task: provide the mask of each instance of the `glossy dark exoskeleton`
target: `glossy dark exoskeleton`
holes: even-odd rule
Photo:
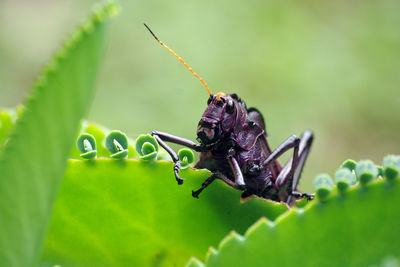
[[[313,199],[312,195],[298,192],[296,189],[305,160],[307,156],[313,139],[311,131],[305,131],[300,139],[294,135],[285,140],[278,148],[272,151],[267,142],[264,120],[260,112],[254,108],[247,108],[244,102],[234,94],[229,95],[210,96],[207,107],[198,125],[197,133],[199,145],[189,140],[158,131],[152,133],[159,143],[171,156],[175,163],[174,171],[177,182],[182,185],[183,180],[179,175],[180,163],[177,155],[164,141],[170,142],[186,146],[200,153],[200,159],[194,167],[199,168],[206,168],[214,173],[205,181],[200,189],[191,193],[197,198],[201,191],[218,178],[235,188],[243,191],[242,197],[254,195],[264,198],[293,204],[293,198],[304,198]],[[280,155],[293,147],[293,155],[286,165],[282,167],[277,160]]]
[[[152,134],[158,142],[170,155],[174,162],[174,173],[178,184],[183,184],[183,179],[179,176],[180,164],[178,154],[165,143],[170,142],[188,147],[200,153],[200,158],[195,167],[209,169],[213,174],[205,180],[201,188],[196,191],[192,191],[192,195],[197,198],[202,191],[216,179],[220,179],[232,187],[243,191],[242,197],[248,197],[254,195],[267,199],[284,202],[292,206],[296,198],[302,198],[313,199],[313,195],[298,192],[297,187],[302,170],[313,140],[313,135],[311,131],[305,131],[300,139],[293,134],[274,150],[271,149],[266,139],[267,135],[262,114],[255,108],[247,108],[245,103],[235,94],[229,94],[219,93],[215,95],[211,93],[206,83],[173,51],[157,38],[147,25],[145,25],[156,40],[164,47],[178,58],[206,87],[210,95],[207,103],[207,107],[197,127],[197,136],[198,144],[186,139],[154,130]],[[282,167],[277,160],[281,155],[289,149],[293,149],[293,155],[287,163]]]

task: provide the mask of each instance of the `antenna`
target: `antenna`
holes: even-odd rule
[[[144,22],[144,25],[149,31],[152,35],[157,41],[159,43],[166,49],[176,57],[179,61],[183,63],[186,68],[195,76],[197,77],[206,88],[209,94],[212,95],[213,95],[206,82],[195,72],[194,71],[184,60],[171,49],[160,40]]]

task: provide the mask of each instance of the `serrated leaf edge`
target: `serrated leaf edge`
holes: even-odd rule
[[[219,244],[217,249],[210,247],[209,251],[207,252],[203,266],[207,266],[207,262],[209,262],[211,257],[216,257],[228,246],[235,243],[239,243],[244,244],[250,238],[254,235],[258,235],[258,231],[270,230],[275,227],[279,227],[279,224],[286,220],[292,216],[307,216],[308,212],[314,208],[312,207],[319,205],[323,205],[327,201],[336,198],[341,197],[343,193],[338,191],[336,184],[328,197],[322,200],[314,200],[303,208],[299,208],[295,207],[289,210],[281,215],[273,222],[264,217],[261,218],[248,228],[243,236],[239,235],[234,231],[230,232],[227,236],[222,239]],[[390,184],[393,181],[385,179],[379,179],[372,181],[366,185],[357,184],[346,189],[346,194],[355,191],[365,190],[366,187],[374,186],[381,183],[386,183]]]

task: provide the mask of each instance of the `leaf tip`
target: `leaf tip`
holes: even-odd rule
[[[231,231],[225,238],[223,238],[218,247],[218,250],[221,250],[223,247],[232,245],[240,243],[243,241],[244,241],[244,237],[240,235],[235,231]]]
[[[218,253],[218,251],[213,247],[209,247],[209,249],[207,251],[205,258],[205,262],[208,262],[211,258],[216,257],[217,257]]]
[[[200,261],[196,258],[195,257],[191,257],[187,264],[186,263],[186,267],[204,267],[205,265]]]
[[[244,236],[247,240],[247,238],[255,233],[261,231],[259,230],[271,229],[275,227],[275,222],[269,220],[265,217],[261,217],[261,218],[248,228]]]
[[[98,5],[94,6],[92,16],[95,21],[100,22],[101,22],[108,17],[113,17],[117,15],[118,15],[121,10],[120,6],[114,1],[113,0],[109,0]]]

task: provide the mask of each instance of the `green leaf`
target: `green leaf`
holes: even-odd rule
[[[191,258],[187,264],[186,267],[202,267],[205,265],[202,262],[195,258]]]
[[[70,266],[182,266],[193,256],[202,257],[210,245],[217,245],[220,239],[234,229],[241,234],[260,217],[265,216],[272,220],[288,209],[286,205],[255,198],[241,204],[240,198],[241,192],[230,187],[218,179],[203,192],[198,199],[193,198],[191,192],[201,187],[201,183],[210,175],[210,171],[187,168],[181,171],[181,176],[186,179],[184,185],[177,185],[173,172],[173,163],[165,161],[115,160],[100,158],[92,161],[71,160],[56,203],[49,230],[41,264],[48,266],[54,264]]]
[[[0,160],[0,262],[2,266],[33,266],[38,259],[38,254],[42,246],[58,187],[66,166],[66,160],[75,141],[80,119],[85,115],[93,95],[93,86],[104,44],[103,40],[105,27],[104,21],[115,11],[115,5],[107,4],[93,14],[73,35],[51,62],[39,79],[26,102],[26,109],[22,112],[8,141],[2,152]]]
[[[9,136],[13,127],[13,116],[12,111],[4,110],[0,110],[0,151],[1,151],[6,140]]]
[[[245,235],[231,234],[221,241],[217,251],[208,254],[206,261],[206,266],[310,266],[368,266],[383,265],[386,261],[396,262],[400,255],[400,229],[398,225],[400,218],[400,180],[387,181],[381,179],[365,186],[355,186],[340,194],[335,191],[323,202],[315,200],[304,209],[292,209],[273,223],[265,219],[261,219],[248,230]]]

